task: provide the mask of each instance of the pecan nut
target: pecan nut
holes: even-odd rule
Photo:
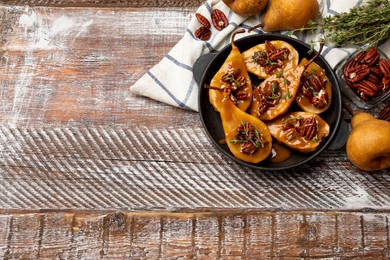
[[[361,52],[359,53],[355,56],[353,60],[358,63],[362,63],[362,62],[365,58],[366,52]]]
[[[367,78],[367,80],[371,82],[376,84],[381,82],[382,78],[382,77],[379,76],[374,73],[370,73]],[[372,72],[371,68],[370,71]]]
[[[370,69],[367,65],[363,64],[364,65],[356,65],[354,70],[351,71],[348,76],[348,80],[354,83],[358,82],[365,78],[370,73]]]
[[[370,48],[366,53],[364,57],[364,63],[370,65],[372,65],[376,63],[380,58],[380,54],[376,48]]]
[[[203,14],[197,13],[195,15],[199,23],[206,28],[210,29],[211,27],[211,25],[207,18],[202,15]]]
[[[390,105],[388,105],[382,109],[379,113],[377,118],[383,120],[390,121]]]
[[[287,55],[289,54],[289,50],[286,48],[281,48],[283,49],[276,50],[269,53],[268,58],[271,61],[284,60],[286,56]]]
[[[221,30],[227,27],[228,25],[228,21],[224,13],[218,9],[214,9],[211,14],[211,18],[213,25],[217,30]]]
[[[277,51],[276,47],[269,41],[267,40],[265,40],[265,48],[267,53],[270,52],[272,52]]]
[[[373,97],[375,96],[377,92],[377,88],[375,84],[369,81],[365,80],[366,81],[362,81],[358,83],[357,82],[358,89],[358,93],[360,93],[360,95],[369,96],[369,97]]]
[[[377,48],[372,48],[367,51],[360,52],[344,66],[343,71],[344,78],[346,83],[362,100],[367,101],[382,94],[390,89],[390,61],[383,58]]]
[[[379,61],[379,67],[381,71],[384,75],[384,77],[389,77],[390,75],[390,61],[386,60],[382,58]]]
[[[243,100],[247,98],[248,96],[249,95],[245,92],[237,92],[235,95],[236,99],[239,100]]]
[[[313,118],[305,118],[302,123],[302,127],[299,132],[300,135],[304,137],[308,140],[311,140],[316,136],[317,132],[317,123],[315,119]]]
[[[316,97],[317,96],[312,96],[312,98],[310,100],[311,103],[316,107],[320,109],[326,107],[324,106],[328,105],[329,95],[325,92],[320,95]]]
[[[201,27],[199,27],[195,32],[195,37],[196,37],[201,40],[204,41],[205,41],[209,40],[211,36],[211,32],[210,29],[207,28],[203,26]]]

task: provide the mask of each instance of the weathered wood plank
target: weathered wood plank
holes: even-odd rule
[[[223,259],[233,259],[245,255],[246,249],[246,216],[241,216],[227,216],[220,219],[220,236],[221,242],[220,257]]]
[[[300,232],[301,236],[300,243],[308,246],[305,255],[316,255],[321,256],[325,258],[333,254],[338,251],[338,238],[339,234],[338,231],[337,214],[328,213],[330,214],[308,214],[304,216],[303,220],[300,224]],[[339,235],[344,236],[344,233]]]
[[[105,246],[105,238],[103,235],[104,231],[104,227],[103,218],[101,217],[88,218],[88,216],[80,216],[75,218],[73,229],[73,244],[78,246],[72,246],[72,251],[71,249],[70,255],[77,259],[90,258],[98,259],[105,255],[104,254],[106,249]]]
[[[43,225],[41,237],[41,245],[39,253],[39,259],[49,259],[54,256],[58,259],[69,259],[71,250],[73,236],[74,214],[64,214],[61,213],[57,214],[50,214],[42,216],[43,220]]]
[[[196,259],[217,259],[220,255],[220,244],[219,239],[220,235],[219,224],[220,222],[218,216],[197,216],[195,224],[194,237],[194,255]]]
[[[194,221],[192,217],[181,217],[183,218],[169,217],[170,216],[162,218],[162,228],[161,253],[160,257],[163,259],[188,259],[192,258],[193,254],[194,242],[194,235],[193,233],[194,229],[193,225]]]
[[[3,256],[4,258],[9,259],[24,259],[33,258],[37,259],[40,253],[42,242],[42,235],[45,228],[43,224],[43,215],[29,214],[25,214],[12,217],[12,225],[8,226],[9,237],[7,245],[7,249]]]
[[[117,259],[130,258],[131,247],[132,243],[133,217],[132,215],[124,214],[120,212],[115,212],[108,215],[103,218],[103,226],[104,248],[104,259]]]
[[[248,215],[246,222],[246,233],[247,231],[246,240],[246,246],[245,244],[246,251],[246,255],[247,259],[270,259],[273,254],[273,245],[275,237],[273,232],[274,222],[275,217],[271,214],[257,214],[255,215]]]
[[[132,226],[133,231],[132,236],[131,257],[135,259],[157,259],[161,257],[161,241],[162,237],[163,219],[160,217],[152,214],[149,216],[135,216]]]
[[[384,259],[389,258],[389,230],[388,221],[389,213],[378,214],[365,212],[281,212],[266,213],[258,212],[247,213],[237,211],[228,213],[209,212],[197,213],[178,213],[124,212],[98,213],[88,212],[7,214],[0,216],[7,224],[1,229],[2,246],[10,250],[2,251],[2,257],[6,259],[20,258],[61,259],[121,259],[125,258],[140,259],[189,259],[194,257],[198,259],[235,259],[239,258],[250,259],[271,259],[278,258],[289,259],[302,258],[345,259],[349,258]]]
[[[184,7],[196,7],[205,1],[203,0],[134,0],[128,1],[130,0],[3,0],[2,2],[7,5],[18,5],[25,6],[23,5],[36,6],[50,6],[73,7]]]
[[[149,99],[136,96],[130,92],[129,87],[162,58],[177,42],[184,34],[185,28],[189,22],[192,9],[184,8],[152,8],[147,10],[136,8],[78,8],[10,6],[0,6],[2,17],[0,24],[1,49],[0,56],[0,97],[2,101],[0,108],[0,122],[17,125],[36,124],[81,124],[86,125],[106,124],[162,124],[160,118],[165,118],[164,126],[198,121],[197,114],[170,107]]]
[[[384,215],[375,215],[371,216],[367,215],[362,217],[362,222],[363,228],[364,244],[365,256],[375,258],[386,259],[390,258],[389,230],[389,222],[388,216]]]
[[[10,242],[12,234],[13,215],[1,215],[0,218],[0,257],[4,257],[9,254],[10,246]]]
[[[380,211],[390,210],[390,176],[384,171],[368,173],[358,170],[349,163],[344,150],[336,151],[326,151],[308,163],[294,169],[277,172],[265,171],[256,171],[229,161],[215,150],[208,140],[201,128],[194,128],[157,130],[144,127],[122,127],[22,128],[4,127],[0,128],[0,162],[1,172],[0,207],[4,209],[100,209],[113,208],[135,210],[151,209],[216,208],[278,209],[293,210],[299,209],[342,210],[355,210],[369,208]]]

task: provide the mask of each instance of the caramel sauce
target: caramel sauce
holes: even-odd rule
[[[272,145],[272,150],[270,160],[271,162],[278,163],[282,162],[290,158],[291,156],[291,151],[287,148],[279,144],[274,142]]]
[[[286,133],[283,129],[283,119],[289,116],[297,117],[298,116],[305,118],[306,117],[312,117],[314,114],[303,112],[291,112],[284,116],[267,123],[268,129],[270,130],[271,134],[274,138],[278,140],[278,142],[284,144],[293,149],[304,153],[309,152],[315,151],[320,144],[321,144],[321,140],[329,134],[329,125],[322,119],[317,115],[315,115],[315,119],[317,120],[318,126],[317,140],[307,140],[306,138],[299,136],[290,140],[287,137]]]
[[[226,139],[221,139],[217,142],[222,145],[227,144]]]

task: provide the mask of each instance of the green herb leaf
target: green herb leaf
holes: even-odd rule
[[[302,32],[306,30],[313,31],[317,30],[321,33],[323,33],[325,37],[337,46],[349,46],[354,45],[363,46],[367,49],[378,46],[381,42],[390,38],[390,0],[369,0],[365,5],[354,7],[347,12],[325,17],[320,21],[309,21],[307,27],[304,27],[291,31],[290,34],[297,32]]]
[[[286,99],[290,99],[292,96],[293,95],[289,92],[285,92],[287,93],[283,93],[282,98]]]

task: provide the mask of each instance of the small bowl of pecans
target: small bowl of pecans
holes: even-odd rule
[[[369,109],[390,97],[390,62],[388,57],[380,50],[376,48],[371,48],[364,51],[358,51],[353,54],[346,61],[342,63],[336,71],[336,73],[339,79],[342,92],[347,96],[359,107],[365,109]]]

